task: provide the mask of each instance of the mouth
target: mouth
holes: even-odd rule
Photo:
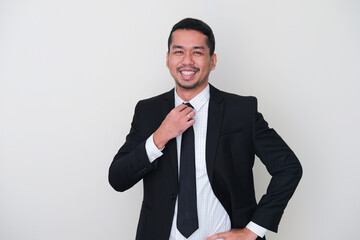
[[[193,75],[197,72],[193,71],[180,71],[181,74],[187,76]]]
[[[182,78],[186,80],[191,80],[199,70],[198,68],[192,67],[190,68],[178,68],[178,72],[180,73]]]

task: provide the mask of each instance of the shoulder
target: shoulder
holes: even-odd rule
[[[159,126],[166,115],[168,110],[172,106],[168,104],[169,100],[173,94],[173,90],[166,93],[161,94],[147,99],[140,100],[136,105],[135,109],[132,123],[132,127],[137,130],[137,134],[144,136],[144,140],[151,135]],[[174,101],[173,102],[174,105]]]
[[[223,91],[224,100],[227,102],[248,103],[248,104],[252,103],[257,102],[257,98],[254,96],[245,96],[232,93],[224,92]]]
[[[257,98],[253,96],[245,96],[233,93],[223,91],[211,86],[211,95],[219,101],[224,101],[225,105],[235,106],[236,107],[251,106],[256,107],[257,105]]]
[[[164,105],[163,104],[171,103],[169,104],[174,103],[174,89],[171,89],[170,91],[145,99],[140,100],[136,105],[135,110],[135,111],[146,112],[152,112],[157,109],[162,109],[160,108]]]

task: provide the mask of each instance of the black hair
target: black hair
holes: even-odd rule
[[[211,57],[214,53],[215,49],[215,38],[212,30],[209,25],[208,25],[204,22],[200,20],[192,18],[185,18],[179,22],[174,25],[170,33],[168,40],[168,52],[170,52],[170,46],[172,42],[172,33],[177,30],[180,29],[195,30],[200,32],[207,36],[207,40],[206,42],[210,50],[210,55]]]

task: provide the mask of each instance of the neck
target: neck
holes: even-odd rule
[[[181,99],[187,102],[188,102],[199,94],[206,88],[207,84],[206,85],[192,89],[187,89],[183,88],[178,85],[176,87],[176,92]]]

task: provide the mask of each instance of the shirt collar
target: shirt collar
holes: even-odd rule
[[[196,96],[189,101],[190,104],[194,107],[195,111],[199,111],[209,99],[210,97],[210,91],[209,84],[208,84],[205,89]],[[182,100],[178,95],[175,87],[174,92],[175,90],[175,106],[178,106],[187,101]]]

